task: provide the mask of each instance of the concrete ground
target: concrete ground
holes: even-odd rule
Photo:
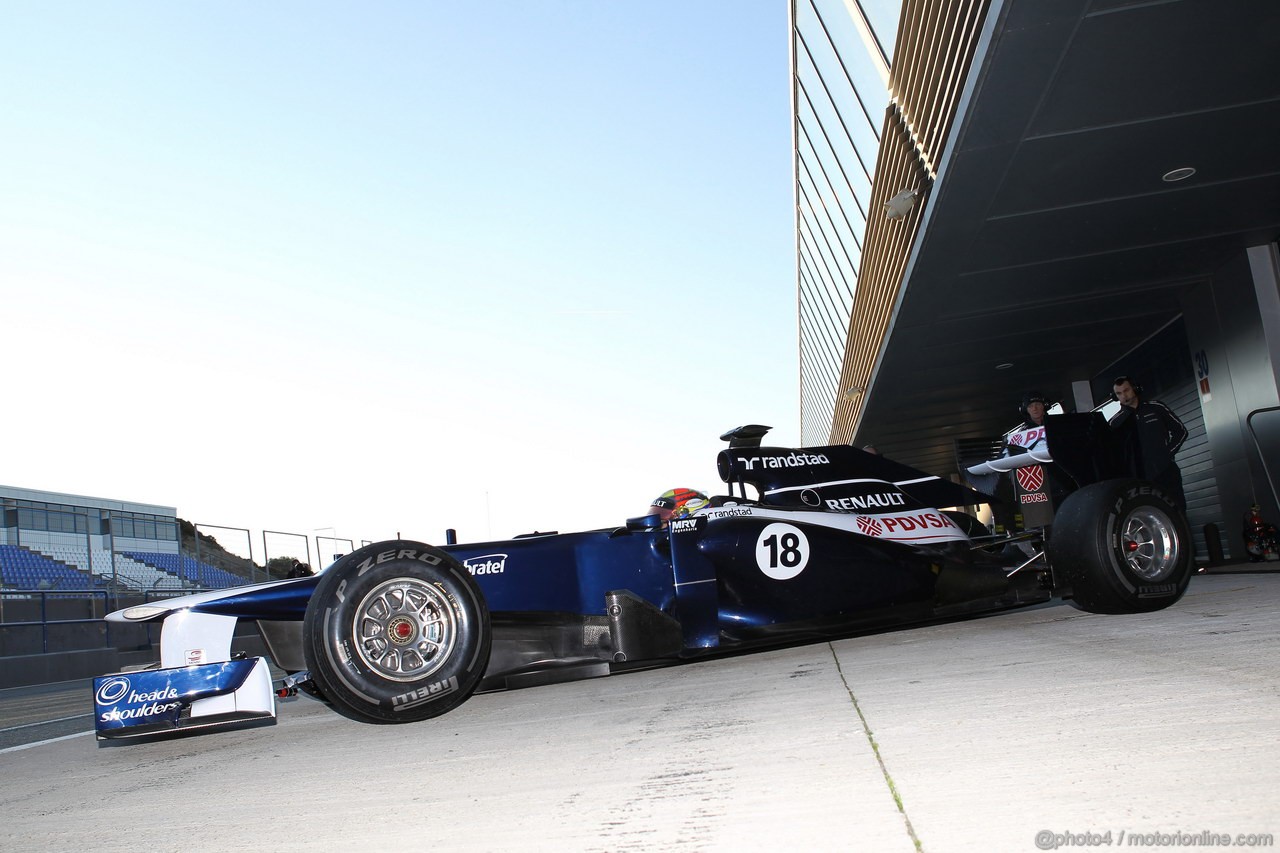
[[[354,724],[305,697],[281,705],[276,726],[138,744],[96,745],[88,730],[88,687],[67,707],[80,685],[51,686],[45,693],[0,696],[0,733],[34,742],[0,749],[0,848],[19,850],[330,850],[391,845],[452,850],[745,850],[992,851],[1125,847],[1191,847],[1280,845],[1280,573],[1197,575],[1184,599],[1167,611],[1139,616],[1094,616],[1059,603],[978,619],[561,685],[479,696],[440,719],[404,727]],[[53,717],[85,714],[57,724],[17,723],[19,706]]]

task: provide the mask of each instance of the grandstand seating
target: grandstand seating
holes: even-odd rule
[[[91,555],[85,546],[49,546],[39,549],[24,546],[0,545],[0,578],[6,588],[29,590],[51,589],[62,590],[88,590],[107,585],[114,579],[126,587],[142,590],[178,590],[192,588],[223,588],[245,584],[248,579],[186,556],[154,552],[117,552],[113,557],[110,551],[95,549]]]
[[[103,583],[109,583],[113,578],[125,587],[141,590],[158,589],[182,589],[188,585],[177,577],[154,567],[131,559],[122,553],[117,553],[113,559],[111,552],[104,549],[94,549],[91,554],[86,546],[58,545],[31,549],[57,561],[79,569],[89,571]]]
[[[204,588],[222,588],[246,584],[246,578],[226,571],[184,555],[150,552],[141,552],[129,551],[124,553],[128,558],[162,570],[174,576]]]
[[[42,554],[21,546],[4,544],[0,546],[0,578],[6,588],[32,590],[48,589],[57,590],[91,590],[94,584],[89,574],[78,570]]]
[[[132,559],[122,553],[116,553],[114,557],[114,567],[115,577],[124,585],[141,589],[178,589],[184,586],[183,582],[178,578],[154,567]],[[113,565],[111,552],[103,550],[95,550],[93,556],[93,572],[108,578],[112,577]]]

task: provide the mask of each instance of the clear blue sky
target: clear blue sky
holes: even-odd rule
[[[170,505],[193,522],[368,539],[404,535],[438,542],[450,526],[465,540],[614,525],[672,486],[721,490],[713,465],[721,431],[746,422],[772,424],[778,445],[799,441],[796,311],[785,2],[664,2],[78,3],[8,2],[0,10],[0,333],[6,358],[0,484]]]

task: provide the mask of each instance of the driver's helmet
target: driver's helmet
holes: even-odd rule
[[[668,491],[653,500],[651,504],[651,513],[660,515],[664,523],[673,520],[684,518],[710,503],[706,495],[698,491],[686,488],[677,488]]]

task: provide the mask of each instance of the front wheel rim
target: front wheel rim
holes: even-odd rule
[[[398,682],[412,682],[431,675],[447,661],[457,642],[458,627],[448,600],[439,588],[426,582],[408,578],[400,578],[380,584],[363,597],[355,611],[353,630],[356,652],[362,663],[381,677]]]
[[[1129,568],[1134,574],[1146,581],[1159,581],[1172,574],[1177,567],[1180,555],[1179,538],[1170,516],[1157,508],[1145,507],[1130,513],[1124,520],[1120,538],[1121,554]]]

